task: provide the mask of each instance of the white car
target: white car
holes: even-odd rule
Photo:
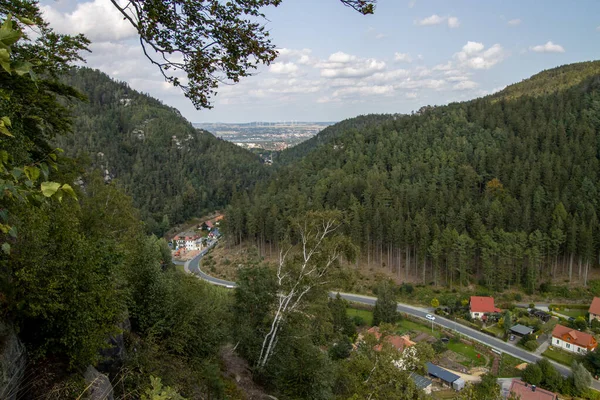
[[[426,319],[433,321],[435,320],[435,316],[431,315],[432,314],[427,314],[426,317]]]

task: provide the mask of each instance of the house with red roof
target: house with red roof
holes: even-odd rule
[[[397,336],[399,335],[389,335],[384,338],[384,342],[385,341],[389,343],[400,352],[403,352],[405,348],[411,347],[417,344],[409,339],[411,338],[407,335]],[[374,335],[380,341],[381,335],[379,329],[380,328],[376,326],[371,328],[367,332]],[[379,345],[375,346],[374,350],[380,351],[382,347],[380,343]]]
[[[521,400],[555,400],[559,397],[557,394],[544,389],[539,388],[535,385],[531,385],[519,379],[513,379],[510,388],[509,392],[513,394],[517,398]]]
[[[592,320],[597,319],[595,320],[600,320],[600,298],[596,297],[594,297],[589,309],[589,323],[591,324]]]
[[[590,351],[594,351],[597,346],[597,340],[590,334],[582,332],[559,324],[554,327],[552,334],[552,339],[551,344],[556,347],[578,354],[584,354]]]
[[[499,308],[495,307],[494,297],[471,296],[470,301],[470,312],[471,318],[476,319],[485,319],[486,314],[496,313],[503,312]]]

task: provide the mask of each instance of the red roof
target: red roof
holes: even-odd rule
[[[501,310],[495,307],[494,300],[495,298],[491,297],[471,296],[470,303],[470,311],[473,312],[486,313],[501,312]]]
[[[406,348],[413,346],[417,343],[411,341],[408,335],[399,336],[395,335],[385,336],[384,340],[392,345],[396,349],[401,352]],[[369,329],[368,332],[372,334],[379,340],[381,337],[381,333],[379,332],[379,328],[375,326]],[[375,350],[380,351],[381,349],[381,345],[375,346]]]
[[[520,380],[514,379],[511,384],[510,391],[516,395],[522,400],[554,400],[558,397],[556,394],[547,390],[532,386]]]
[[[556,338],[560,339],[566,342],[571,343],[589,350],[594,350],[597,346],[597,342],[593,336],[587,333],[583,332],[561,325],[556,325],[552,332],[552,336]]]
[[[210,221],[206,221],[205,223],[207,227],[211,228],[213,227],[213,223]]]
[[[595,296],[590,306],[589,311],[591,314],[600,315],[600,298],[596,297]]]

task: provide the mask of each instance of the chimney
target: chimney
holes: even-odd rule
[[[536,385],[532,385],[531,388],[532,388],[532,392],[535,392],[536,390]]]
[[[527,386],[528,388],[528,383],[527,382],[524,383],[526,388]]]

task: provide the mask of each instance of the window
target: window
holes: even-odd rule
[[[567,343],[566,346],[567,350],[568,349],[571,347],[569,343]]]
[[[556,339],[556,343],[557,345],[561,342],[560,341],[559,339]]]

